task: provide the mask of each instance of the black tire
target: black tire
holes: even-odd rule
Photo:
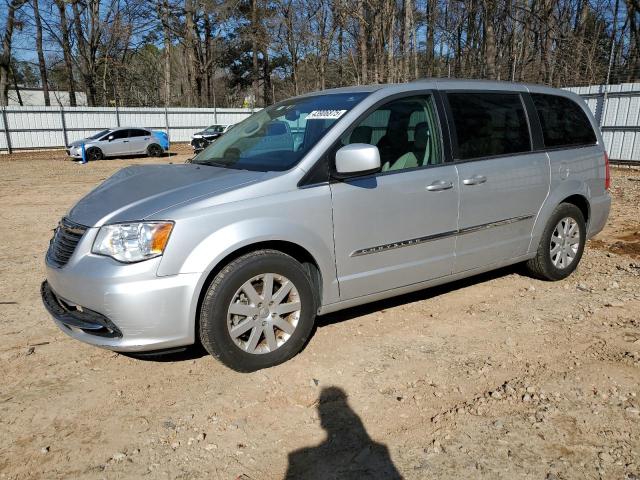
[[[147,147],[147,155],[150,157],[161,157],[164,153],[162,148],[160,145],[156,144],[152,144]]]
[[[583,253],[586,239],[586,225],[583,214],[577,206],[567,203],[561,203],[554,211],[549,219],[544,231],[535,257],[526,262],[526,267],[530,274],[535,277],[546,280],[555,281],[561,280],[569,276],[577,267]],[[551,253],[552,237],[559,222],[566,218],[572,219],[577,223],[579,231],[579,241],[575,255],[570,263],[563,268],[560,268],[554,264],[553,258]]]
[[[199,321],[199,334],[202,345],[213,356],[232,369],[241,372],[249,372],[274,366],[289,360],[302,349],[313,329],[316,309],[316,303],[311,278],[302,265],[290,256],[275,250],[259,250],[244,255],[232,261],[217,274],[209,286],[202,303]],[[271,351],[264,353],[249,353],[235,343],[228,328],[228,310],[236,294],[243,285],[253,278],[268,273],[272,273],[290,280],[296,288],[300,305],[299,316],[295,328],[283,344]],[[264,317],[252,317],[254,322],[262,322],[263,327],[270,318],[267,312]],[[265,333],[260,333],[260,345],[266,345]],[[251,317],[247,316],[241,322],[249,321]],[[275,329],[280,334],[285,333]],[[252,334],[253,329],[247,332]]]
[[[85,153],[85,154],[87,161],[95,161],[104,159],[104,155],[100,148],[94,147],[93,147],[88,149]]]

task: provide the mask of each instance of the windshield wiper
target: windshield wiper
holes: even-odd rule
[[[221,163],[214,160],[204,160],[202,161],[192,162],[192,163],[200,165],[205,165],[218,167],[227,168],[232,168],[227,164]]]
[[[214,160],[203,160],[205,161],[191,162],[197,165],[204,165],[224,168],[228,169],[248,171],[253,171],[248,168],[244,167],[240,167],[230,164],[221,163]]]

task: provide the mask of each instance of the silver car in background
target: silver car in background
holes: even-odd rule
[[[78,159],[82,159],[82,145],[84,144],[86,158],[91,161],[100,160],[104,158],[131,155],[138,155],[145,154],[152,157],[160,157],[165,151],[160,140],[156,137],[152,131],[144,128],[121,127],[113,129],[107,129],[99,132],[90,137],[73,142],[67,147],[67,155]]]
[[[59,223],[46,256],[47,277],[41,292],[44,303],[61,330],[79,340],[117,351],[134,352],[167,350],[200,342],[214,356],[237,371],[250,371],[282,363],[300,351],[310,336],[316,316],[437,285],[522,261],[534,276],[548,280],[563,280],[578,266],[586,241],[604,227],[610,208],[608,161],[598,126],[583,101],[573,93],[540,86],[478,81],[427,80],[401,85],[380,85],[331,90],[293,98],[264,109],[241,122],[187,164],[132,166],[121,170],[78,202]]]

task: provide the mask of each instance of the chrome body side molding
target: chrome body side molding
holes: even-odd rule
[[[351,253],[350,256],[354,257],[372,254],[390,250],[412,246],[453,236],[458,235],[462,235],[490,228],[507,225],[513,223],[530,219],[535,215],[526,215],[469,227],[458,230],[445,232],[396,242],[357,250]]]

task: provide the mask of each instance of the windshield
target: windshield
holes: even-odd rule
[[[103,136],[104,135],[108,134],[111,130],[107,129],[99,132],[92,136],[88,137],[88,139],[97,139]]]
[[[222,133],[224,130],[224,126],[220,125],[213,125],[208,127],[204,130],[207,132],[216,133]]]
[[[257,171],[285,171],[296,165],[304,156],[344,114],[360,102],[368,93],[359,92],[344,94],[329,94],[288,100],[263,109],[236,125],[216,141],[205,149],[192,160],[193,163],[237,169],[243,169]]]

